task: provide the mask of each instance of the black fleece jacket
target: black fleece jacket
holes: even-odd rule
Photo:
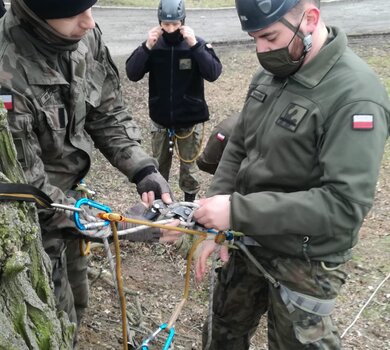
[[[146,47],[145,42],[136,49],[127,60],[126,65],[127,76],[132,81],[138,81],[143,78],[145,74],[149,72],[149,106],[150,118],[156,123],[168,128],[186,128],[208,120],[209,116],[208,108],[204,95],[204,79],[211,82],[216,80],[222,72],[222,66],[212,47],[201,38],[197,37],[197,44],[191,48],[184,40],[175,45],[168,44],[162,36],[151,50]]]

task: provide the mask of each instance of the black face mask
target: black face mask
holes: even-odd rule
[[[180,34],[180,29],[178,29],[175,31],[170,33],[166,32],[163,28],[163,33],[162,35],[164,39],[168,44],[172,45],[176,45],[183,41],[184,39],[181,33]]]
[[[312,41],[311,34],[304,36],[299,30],[300,25],[303,19],[303,16],[301,20],[297,28],[296,28],[286,20],[283,18],[279,21],[281,22],[294,32],[294,35],[287,46],[282,48],[266,52],[261,53],[257,53],[258,60],[262,67],[271,73],[280,78],[285,78],[296,73],[300,69],[302,65],[306,55],[310,50],[312,45]],[[303,51],[300,57],[295,61],[291,56],[289,50],[290,45],[296,37],[297,36],[302,40],[303,44]]]
[[[299,59],[295,60],[292,58],[289,52],[289,44],[285,47],[278,49],[266,52],[261,53],[257,52],[257,56],[260,64],[265,69],[276,76],[280,78],[285,78],[297,72],[301,66],[305,57],[305,53],[303,53]],[[294,34],[293,40],[295,38]]]

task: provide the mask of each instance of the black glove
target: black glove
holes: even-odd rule
[[[139,242],[158,242],[161,236],[160,228],[149,227],[140,231],[131,233],[125,235],[121,235],[119,239],[125,239],[130,241]],[[137,203],[137,204],[125,211],[124,216],[130,218],[142,220],[146,220],[145,215],[148,211],[148,208],[141,203]],[[126,222],[118,222],[118,230],[120,231],[133,228],[139,226],[132,223]]]
[[[171,193],[169,186],[167,182],[162,175],[158,172],[154,166],[147,166],[141,170],[134,176],[133,181],[136,185],[137,191],[141,196],[145,192],[154,191],[156,199],[161,199],[162,193]]]

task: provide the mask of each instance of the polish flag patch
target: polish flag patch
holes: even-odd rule
[[[7,109],[9,111],[13,110],[13,98],[12,94],[1,94],[0,97],[0,101],[2,101],[4,105],[5,109]]]
[[[225,135],[221,134],[222,133],[217,133],[216,136],[217,139],[222,142],[223,141],[225,140]]]
[[[373,115],[354,115],[353,118],[352,126],[354,130],[370,130],[374,128],[374,119]]]

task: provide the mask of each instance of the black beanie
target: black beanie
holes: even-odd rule
[[[38,16],[43,19],[54,19],[67,18],[75,16],[85,11],[93,6],[98,0],[24,0],[25,4]]]

